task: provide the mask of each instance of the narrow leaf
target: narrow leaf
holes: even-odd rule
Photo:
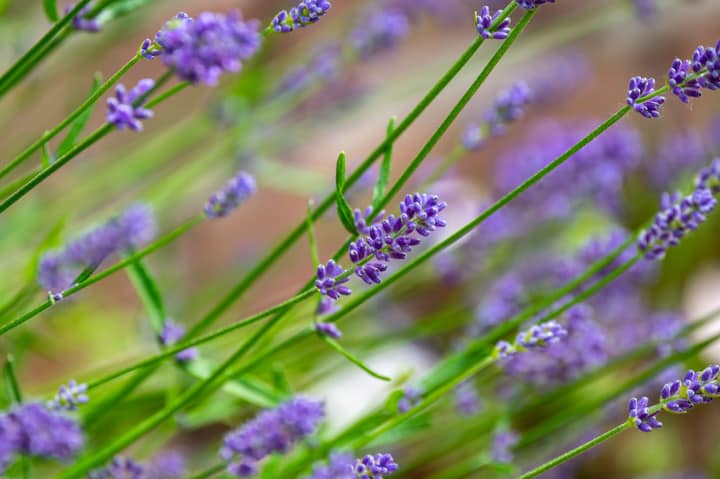
[[[341,222],[348,232],[354,235],[358,234],[357,233],[354,222],[352,209],[344,196],[344,190],[346,175],[346,156],[344,152],[341,152],[338,158],[336,166],[336,199],[338,215]]]
[[[43,169],[49,167],[53,161],[52,155],[49,151],[48,144],[46,141],[42,146],[42,152],[41,150],[42,160],[42,165]]]
[[[309,199],[308,203],[306,220],[308,236],[310,245],[311,255],[313,262],[313,268],[316,269],[319,264],[319,256],[313,223],[312,215],[313,201]]]
[[[262,408],[275,407],[283,400],[273,393],[272,388],[255,379],[245,376],[242,379],[238,378],[228,380],[223,383],[222,390],[251,404]],[[202,358],[199,358],[183,366],[185,370],[198,379],[207,379],[218,365]]]
[[[322,339],[343,356],[351,362],[356,365],[361,369],[373,377],[385,381],[391,381],[392,379],[374,371],[368,366],[364,364],[361,360],[343,348],[339,343],[332,339],[322,335]]]
[[[372,204],[375,206],[381,201],[385,193],[389,181],[393,154],[393,143],[391,142],[385,150],[383,159],[381,163],[378,179],[373,192]],[[388,124],[386,138],[389,138],[395,128],[396,117],[392,117]]]
[[[57,7],[56,0],[43,0],[43,5],[45,13],[48,19],[52,22],[58,21],[59,17]]]
[[[37,174],[35,171],[13,181],[4,187],[0,188],[0,200],[4,200],[33,178]]]
[[[4,379],[9,397],[13,403],[18,404],[22,402],[22,395],[17,378],[15,370],[15,358],[11,355],[7,355],[6,361],[3,372]]]
[[[75,121],[71,124],[69,132],[59,145],[56,153],[56,157],[60,157],[72,148],[83,131],[89,120],[92,114],[95,104],[92,104],[79,115]],[[100,73],[96,73],[92,87],[89,96],[95,93],[102,83],[102,77]]]
[[[161,334],[166,318],[166,313],[163,299],[157,284],[142,262],[138,260],[132,263],[126,270],[131,281],[147,312],[153,331],[157,334]]]

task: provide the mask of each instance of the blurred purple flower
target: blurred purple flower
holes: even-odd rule
[[[79,405],[86,404],[89,400],[87,393],[87,385],[83,383],[79,384],[74,380],[72,380],[66,385],[61,385],[58,392],[54,398],[49,404],[50,408],[58,411],[65,410],[72,411],[76,410]]]
[[[390,9],[373,9],[365,16],[350,34],[349,41],[360,58],[364,60],[394,47],[409,34],[410,27],[409,18],[399,9],[388,8]]]
[[[80,10],[72,20],[72,27],[76,30],[94,33],[99,32],[102,28],[101,22],[96,18],[87,18],[87,16],[91,10],[91,5],[87,4],[82,8]],[[64,14],[67,15],[77,5],[73,2],[66,5],[64,9]]]
[[[302,0],[294,7],[289,10],[282,10],[272,19],[271,26],[274,31],[282,33],[288,33],[316,22],[331,8],[331,3],[326,0]]]
[[[123,84],[118,84],[116,88],[115,95],[107,100],[107,111],[106,118],[107,122],[113,125],[119,130],[130,129],[134,131],[139,132],[143,130],[142,120],[153,117],[153,112],[142,107],[146,100],[145,96],[151,91],[156,83],[151,79],[143,79],[138,82],[137,85],[128,92]]]
[[[257,186],[254,177],[247,172],[241,171],[227,182],[224,188],[211,196],[206,203],[204,210],[207,217],[213,219],[225,217],[229,215],[233,210],[237,208],[257,191]]]
[[[514,455],[512,451],[513,447],[519,442],[519,436],[515,431],[507,430],[498,432],[493,437],[490,454],[492,460],[497,463],[510,463],[513,461]]]
[[[491,14],[490,7],[486,6],[483,6],[480,11],[475,13],[475,20],[478,33],[485,39],[495,39],[502,40],[507,38],[511,31],[510,25],[511,23],[511,17],[506,17],[493,28],[493,25],[499,18],[502,13],[502,10],[498,10]]]
[[[161,344],[166,347],[172,346],[180,342],[185,335],[186,331],[185,327],[174,322],[171,318],[167,318],[164,323],[162,331],[160,332],[159,339]],[[176,361],[183,363],[189,362],[197,359],[198,351],[196,347],[191,347],[177,353],[175,356]]]
[[[65,461],[75,457],[84,445],[84,437],[80,427],[76,421],[60,413],[51,410],[39,403],[29,403],[16,408],[9,413],[8,417],[15,425],[19,434],[18,451],[24,454],[45,458]]]

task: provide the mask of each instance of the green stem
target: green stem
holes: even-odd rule
[[[369,155],[350,175],[345,183],[348,188],[357,182],[363,175],[385,152],[420,116],[467,64],[484,42],[482,38],[478,36],[461,56],[394,130]],[[298,225],[256,264],[254,268],[238,283],[234,286],[218,304],[199,322],[194,325],[188,332],[189,336],[197,334],[212,324],[237,301],[242,297],[258,278],[286,253],[290,250],[290,247],[306,233],[306,222],[304,221]],[[318,205],[311,215],[313,222],[322,216],[329,208],[335,204],[335,192],[327,196]],[[514,1],[505,9],[503,18],[510,14],[517,6]]]
[[[630,426],[626,421],[603,434],[598,436],[591,440],[559,456],[516,478],[517,479],[529,479],[537,476],[575,457],[598,445],[620,433],[628,429]]]
[[[37,54],[43,50],[44,46],[52,40],[64,28],[69,25],[72,20],[91,0],[80,0],[66,15],[52,26],[50,30],[8,69],[0,78],[0,98],[7,92],[8,88],[7,84],[17,72],[21,68],[29,62],[33,61]]]
[[[64,297],[68,297],[130,265],[136,261],[156,251],[169,244],[181,236],[186,232],[204,220],[205,216],[198,216],[188,221],[168,234],[130,256],[94,276],[90,277],[84,281],[63,292]],[[33,317],[50,308],[54,304],[48,300],[22,316],[0,326],[0,336],[21,325]]]
[[[312,288],[277,305],[248,317],[205,336],[196,339],[186,340],[182,342],[166,348],[160,353],[145,359],[101,378],[88,383],[88,389],[93,389],[134,371],[150,366],[170,357],[174,356],[178,353],[188,348],[201,345],[213,340],[224,336],[229,333],[253,324],[266,317],[274,314],[311,297],[317,293]]]
[[[25,64],[15,72],[15,73],[2,88],[3,92],[8,92],[17,86],[39,63],[42,59],[50,54],[64,42],[74,31],[73,29],[66,29],[48,43],[44,45],[42,49],[38,51],[33,60]]]
[[[0,172],[0,178],[4,177],[27,159],[33,153],[38,150],[46,143],[56,136],[89,108],[139,61],[141,55],[137,54],[132,58],[108,80],[104,83],[88,98],[59,124],[54,128],[43,135],[15,158],[6,166]]]
[[[190,477],[190,479],[206,479],[214,476],[225,470],[226,467],[225,464],[220,464],[213,466],[204,471]]]

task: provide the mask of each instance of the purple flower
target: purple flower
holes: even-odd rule
[[[165,65],[174,71],[179,78],[194,84],[201,82],[211,86],[216,86],[221,75],[226,72],[236,72],[240,70],[243,62],[252,57],[259,48],[261,40],[257,21],[244,21],[240,13],[236,11],[226,14],[207,12],[201,13],[195,20],[182,12],[177,14],[175,18],[167,22],[163,28],[156,34],[154,44],[162,50],[160,54]],[[143,45],[147,48],[141,49],[147,58],[157,57],[148,43]]]
[[[688,60],[681,60],[676,58],[669,70],[668,75],[668,83],[671,88],[672,93],[678,97],[683,103],[688,103],[690,97],[696,98],[701,96],[699,80],[693,78],[694,74],[692,70],[692,63]]]
[[[664,96],[657,96],[641,101],[642,98],[655,93],[655,79],[637,76],[630,79],[628,93],[626,101],[633,109],[648,119],[657,118],[660,116],[660,110],[665,101]]]
[[[146,472],[142,479],[181,479],[187,476],[187,467],[184,455],[176,451],[167,451],[159,454],[151,460],[146,468]]]
[[[633,0],[633,4],[636,12],[639,17],[644,19],[649,18],[655,16],[658,12],[659,8],[657,4],[657,0]]]
[[[337,304],[329,297],[324,296],[320,300],[317,306],[316,311],[317,316],[321,316],[333,313],[339,310]]]
[[[315,326],[316,331],[322,335],[335,339],[342,337],[342,332],[338,329],[336,325],[332,323],[318,322]]]
[[[532,92],[525,82],[519,81],[513,84],[508,90],[501,91],[496,100],[493,109],[486,113],[486,121],[493,136],[498,136],[505,133],[507,125],[520,119],[525,113],[525,107],[532,99]]]
[[[662,210],[658,213],[652,226],[648,229],[640,233],[637,243],[638,248],[648,260],[661,259],[669,247],[678,245],[681,239],[690,232],[698,228],[706,219],[706,215],[714,209],[717,203],[713,195],[717,190],[717,186],[720,181],[720,163],[715,162],[712,166],[701,171],[696,181],[696,188],[694,192],[684,197],[678,194],[670,194],[664,193],[661,202]]]
[[[342,267],[333,260],[329,260],[325,265],[322,264],[318,266],[316,276],[315,286],[321,294],[337,301],[341,295],[348,296],[353,292],[344,284],[350,279],[344,275],[345,271]]]
[[[353,462],[353,457],[347,453],[332,453],[327,464],[318,464],[313,467],[313,470],[310,476],[305,476],[304,479],[355,479],[352,466]]]
[[[555,3],[555,0],[517,0],[518,5],[522,8],[530,10],[534,9],[539,6],[545,4],[551,3]]]
[[[129,458],[115,456],[108,466],[98,470],[93,471],[89,476],[90,479],[146,479],[143,466]]]
[[[701,87],[712,91],[720,89],[720,53],[720,39],[715,47],[709,47],[699,46],[693,54],[692,60],[692,68],[697,77],[698,82]]]
[[[463,416],[470,417],[477,415],[481,408],[481,401],[477,391],[471,382],[465,381],[455,388],[455,407],[459,414]]]
[[[49,404],[50,408],[58,411],[62,410],[75,411],[79,405],[86,404],[89,400],[87,393],[87,385],[83,383],[79,384],[74,380],[72,380],[66,385],[61,385],[57,394],[53,400]]]
[[[353,470],[357,479],[382,479],[397,471],[398,467],[393,458],[390,454],[376,454],[374,455],[367,455],[356,460],[353,467]]]
[[[213,219],[227,216],[233,210],[238,207],[256,192],[257,188],[255,180],[253,176],[246,172],[240,171],[234,177],[229,180],[224,188],[210,197],[206,203],[204,210],[207,217]]]
[[[713,398],[720,396],[720,384],[718,384],[718,376],[720,373],[720,366],[716,365],[712,365],[701,371],[688,371],[682,380],[676,380],[666,384],[662,387],[660,395],[660,400],[663,407],[666,411],[674,413],[684,413],[690,410],[693,406],[712,402]]]
[[[10,412],[8,416],[19,432],[18,451],[25,454],[39,457],[66,461],[77,455],[84,445],[84,439],[82,431],[76,421],[57,412],[51,410],[39,403],[30,403],[18,407]]]
[[[403,391],[403,396],[399,400],[397,404],[397,409],[399,413],[406,413],[411,409],[419,404],[422,400],[422,391],[418,388],[414,386],[407,386]]]
[[[493,438],[490,455],[493,461],[497,463],[511,463],[514,456],[511,449],[518,443],[519,439],[518,434],[511,430],[507,430],[505,431],[501,431],[495,434]]]
[[[75,30],[77,30],[94,33],[100,31],[102,27],[101,22],[96,18],[86,18],[92,7],[88,4],[81,9],[72,20],[72,25]],[[64,9],[65,16],[75,7],[75,3],[69,3]]]
[[[145,96],[154,87],[155,83],[152,79],[144,79],[139,81],[135,87],[128,92],[123,84],[118,84],[116,88],[115,97],[108,98],[107,103],[108,109],[106,115],[107,122],[114,125],[119,130],[123,130],[127,128],[137,132],[142,131],[143,127],[141,120],[147,119],[153,117],[153,112],[142,107],[146,100]]]
[[[272,20],[271,26],[274,31],[282,33],[289,33],[298,28],[305,27],[318,21],[331,7],[331,3],[326,0],[302,0],[294,7],[289,10],[281,10]]]
[[[228,463],[228,473],[236,477],[250,477],[256,473],[256,463],[272,453],[287,453],[296,442],[314,433],[325,414],[323,403],[300,397],[296,397],[274,409],[263,411],[254,419],[226,435],[220,453],[221,457]]]
[[[365,60],[382,52],[393,48],[409,34],[410,28],[410,21],[406,14],[399,9],[389,8],[384,10],[373,9],[365,16],[350,34],[349,39],[351,44],[361,59]]]
[[[546,321],[548,322],[533,326],[527,330],[519,332],[514,343],[509,343],[505,341],[499,341],[496,346],[495,351],[496,358],[507,359],[520,352],[538,349],[543,349],[550,345],[555,343],[566,337],[568,334],[567,330],[556,321]]]
[[[657,411],[651,413],[648,407],[648,397],[643,397],[639,399],[632,397],[629,403],[629,408],[628,420],[638,429],[643,432],[650,432],[654,429],[662,427],[662,423],[657,420]]]
[[[15,455],[20,451],[22,436],[17,424],[13,421],[11,417],[5,414],[0,414],[0,474],[4,473],[6,469],[12,462]]]
[[[183,326],[174,322],[171,318],[167,318],[164,323],[162,331],[160,332],[159,339],[162,345],[166,347],[174,345],[181,341],[184,336],[186,331]],[[191,347],[177,353],[175,356],[176,361],[183,363],[189,362],[195,360],[198,355],[198,351],[196,347]]]
[[[132,206],[118,216],[112,219],[68,243],[63,250],[43,255],[39,264],[38,281],[45,289],[54,293],[59,293],[72,286],[74,281],[83,270],[95,270],[108,256],[121,251],[129,251],[146,243],[154,237],[156,230],[154,215],[151,209],[144,205],[138,204]]]
[[[483,6],[480,12],[475,12],[475,20],[478,33],[485,39],[496,39],[500,40],[505,39],[509,36],[511,30],[510,26],[511,22],[510,16],[505,18],[493,28],[493,25],[498,19],[502,13],[502,10],[498,10],[492,15],[489,6]]]

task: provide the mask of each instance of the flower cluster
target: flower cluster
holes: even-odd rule
[[[108,256],[121,251],[127,251],[145,244],[153,238],[156,232],[154,215],[148,206],[138,204],[131,207],[118,216],[69,243],[61,252],[47,253],[41,258],[38,275],[38,281],[47,290],[53,293],[58,293],[56,299],[63,299],[61,293],[72,285],[81,273],[85,270],[95,270]]]
[[[319,322],[315,324],[315,329],[320,335],[335,339],[342,337],[342,333],[338,327],[333,323]]]
[[[283,9],[273,18],[271,26],[274,31],[284,33],[288,33],[293,31],[298,28],[305,27],[318,21],[331,7],[331,3],[326,0],[301,0],[297,6],[292,8],[288,11]]]
[[[662,423],[657,420],[658,411],[652,411],[648,406],[648,397],[643,397],[639,399],[632,397],[629,403],[629,408],[628,421],[642,432],[650,432],[654,429],[662,427]]]
[[[87,18],[87,16],[90,12],[92,6],[88,4],[83,7],[80,10],[72,20],[72,27],[76,30],[94,33],[99,32],[102,28],[102,23],[96,18]],[[65,15],[69,14],[75,7],[76,3],[70,3],[65,6],[64,11]]]
[[[708,47],[700,46],[695,50],[691,59],[682,60],[678,58],[674,60],[668,72],[668,83],[673,94],[685,103],[689,103],[689,98],[695,98],[700,97],[702,88],[713,91],[720,88],[720,40],[715,47]]]
[[[418,388],[414,386],[407,386],[403,391],[403,395],[399,400],[397,404],[397,409],[399,413],[403,413],[407,412],[411,409],[419,404],[422,400],[422,391]]]
[[[454,391],[455,407],[460,415],[468,417],[475,416],[480,410],[482,405],[481,400],[477,391],[471,382],[466,381],[457,386]]]
[[[236,72],[240,70],[243,62],[252,57],[260,46],[261,38],[256,21],[244,21],[239,11],[226,14],[203,12],[195,20],[182,12],[173,19],[167,22],[155,36],[154,43],[146,39],[141,48],[141,53],[148,59],[160,56],[167,67],[173,70],[180,79],[195,84],[201,82],[211,86],[216,86],[221,75],[226,72]]]
[[[351,454],[341,453],[331,454],[328,465],[316,465],[311,475],[304,479],[382,479],[390,475],[398,470],[398,466],[390,454],[381,454],[369,455],[353,460]]]
[[[347,296],[352,293],[351,289],[343,284],[350,280],[341,266],[331,259],[325,264],[318,265],[316,275],[315,286],[321,294],[333,300],[337,300],[342,296]]]
[[[87,393],[87,385],[83,383],[79,384],[74,380],[72,380],[66,385],[61,385],[58,392],[52,401],[49,402],[48,407],[55,410],[65,410],[72,411],[76,410],[79,405],[86,404],[89,400]]]
[[[497,463],[508,463],[512,462],[514,456],[512,450],[512,448],[519,442],[519,437],[517,433],[511,430],[504,430],[496,433],[493,437],[490,454],[493,461]]]
[[[498,95],[492,108],[485,113],[485,122],[482,124],[472,123],[466,129],[463,136],[463,145],[465,149],[472,151],[477,150],[483,146],[487,133],[493,136],[499,136],[505,133],[508,125],[520,119],[525,113],[525,107],[530,103],[533,98],[532,92],[525,82],[519,81],[512,85],[509,89],[501,91]]]
[[[323,403],[298,397],[281,405],[276,409],[264,411],[254,419],[226,435],[220,452],[221,456],[228,464],[227,470],[230,475],[237,477],[250,477],[255,475],[257,471],[257,463],[264,458],[275,452],[288,452],[294,444],[303,438],[314,433],[325,414]]]
[[[0,414],[0,474],[11,463],[15,456],[21,454],[43,458],[64,461],[76,456],[84,445],[84,439],[82,431],[76,421],[39,403],[30,403],[19,406],[6,414]]]
[[[257,186],[254,177],[247,172],[241,171],[234,177],[229,180],[224,188],[211,196],[206,203],[204,210],[207,218],[221,218],[229,215],[231,211],[238,207],[257,191]]]
[[[144,479],[144,474],[145,470],[143,466],[132,459],[118,456],[117,456],[112,459],[109,465],[101,469],[93,471],[89,474],[89,479]]]
[[[186,330],[182,325],[176,323],[168,317],[163,324],[163,328],[159,335],[159,340],[162,345],[166,347],[175,345],[184,337]],[[176,361],[182,363],[189,362],[197,358],[198,354],[197,348],[191,347],[177,353],[175,356]]]
[[[373,8],[366,15],[360,23],[349,35],[350,42],[360,59],[366,59],[388,49],[392,48],[408,35],[410,28],[410,20],[406,14],[399,9],[392,8],[381,10]]]
[[[661,107],[665,101],[665,97],[661,96],[654,96],[650,98],[644,98],[655,93],[655,79],[637,76],[630,78],[626,101],[632,108],[646,118],[650,119],[659,117]]]
[[[502,13],[502,10],[498,10],[492,15],[489,6],[483,6],[480,12],[475,12],[475,20],[478,33],[485,39],[496,39],[500,40],[505,39],[509,36],[511,30],[510,26],[511,22],[511,17],[506,17],[496,25],[494,25]]]
[[[543,4],[555,3],[555,0],[518,0],[517,2],[520,7],[526,9],[530,10],[534,9]]]
[[[541,349],[559,341],[567,336],[567,330],[556,321],[549,321],[542,324],[533,326],[527,330],[519,332],[514,343],[510,343],[506,341],[499,341],[495,348],[495,356],[502,359],[507,359],[520,352],[537,349]]]
[[[108,465],[100,469],[95,470],[90,473],[89,479],[180,479],[187,476],[186,464],[183,456],[179,452],[168,451],[160,454],[146,464],[142,464],[130,458],[115,456]]]
[[[706,215],[715,208],[717,201],[712,195],[718,191],[718,184],[720,184],[720,162],[715,162],[712,166],[701,171],[696,181],[696,188],[691,194],[684,196],[677,193],[673,194],[663,194],[661,202],[661,210],[657,215],[654,222],[650,228],[640,234],[637,242],[638,248],[648,260],[661,259],[669,247],[678,245],[682,238],[695,229],[706,220]]]
[[[129,129],[137,132],[142,131],[143,127],[142,120],[153,117],[153,111],[143,108],[147,94],[151,91],[156,83],[151,79],[144,79],[137,82],[139,83],[128,92],[123,84],[117,85],[115,95],[107,100],[107,105],[108,109],[106,115],[107,122],[113,125],[119,130]]]

